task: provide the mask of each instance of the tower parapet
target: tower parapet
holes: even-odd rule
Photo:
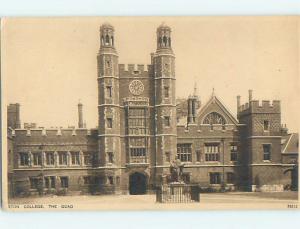
[[[243,104],[238,107],[238,116],[249,115],[247,114],[256,113],[275,113],[273,114],[279,113],[281,112],[280,103],[280,101],[278,100],[268,101],[270,100],[263,100],[261,101],[257,100],[253,100],[248,103]]]

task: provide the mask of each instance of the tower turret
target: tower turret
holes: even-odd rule
[[[155,105],[156,127],[155,135],[156,143],[156,165],[158,166],[167,165],[174,160],[177,154],[177,140],[176,117],[175,75],[175,57],[172,50],[172,45],[171,28],[163,24],[157,28],[157,48],[156,52],[152,57],[154,71]],[[170,171],[163,171],[163,169],[156,169],[156,179],[159,180],[164,173],[168,173]]]
[[[115,183],[115,175],[109,171],[110,167],[116,164],[120,161],[120,124],[119,126],[120,118],[119,93],[119,81],[118,58],[117,52],[115,48],[114,37],[114,27],[107,23],[100,26],[100,50],[97,57],[98,61],[98,145],[99,143],[98,162],[99,166],[107,167],[108,169],[104,169],[103,172],[102,187],[105,187]]]

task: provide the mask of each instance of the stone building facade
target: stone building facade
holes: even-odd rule
[[[240,97],[237,98],[238,114],[235,118],[214,93],[206,103],[201,105],[196,91],[186,99],[181,99],[177,104],[176,97],[175,55],[172,49],[171,28],[163,24],[157,28],[157,48],[155,53],[151,53],[151,61],[148,66],[119,64],[117,51],[115,47],[115,30],[110,24],[103,24],[100,28],[100,49],[97,57],[98,69],[98,128],[88,130],[83,123],[82,104],[78,103],[78,128],[58,128],[54,129],[34,128],[30,124],[21,129],[20,104],[12,104],[8,105],[9,159],[9,185],[12,195],[21,195],[49,193],[58,194],[75,194],[90,193],[94,194],[111,193],[145,194],[154,190],[156,186],[168,182],[170,165],[175,159],[184,164],[184,179],[186,183],[197,184],[204,189],[216,189],[264,191],[281,191],[286,187],[295,183],[292,174],[298,162],[298,142],[293,153],[284,153],[282,148],[290,148],[289,134],[281,125],[280,101],[263,101],[262,104],[252,98],[252,91],[249,91],[249,102],[244,105],[240,105]],[[299,141],[294,138],[293,143]]]

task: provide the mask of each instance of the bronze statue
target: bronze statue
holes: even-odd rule
[[[183,182],[183,169],[184,165],[185,164],[181,163],[180,159],[177,159],[172,162],[171,161],[170,170],[170,182]]]

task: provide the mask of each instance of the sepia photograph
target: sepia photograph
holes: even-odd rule
[[[299,72],[299,17],[295,16],[180,16],[170,17],[14,17],[1,19],[2,163],[2,195],[3,207],[9,211],[120,210],[256,210],[267,209],[296,210],[298,206],[299,102],[300,97]]]

